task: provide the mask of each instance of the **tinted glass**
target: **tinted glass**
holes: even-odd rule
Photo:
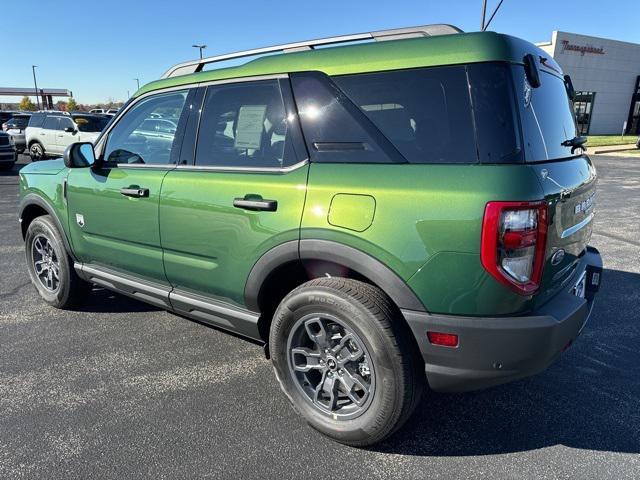
[[[155,95],[140,101],[124,114],[109,134],[104,154],[105,161],[111,165],[121,163],[161,164],[176,163],[179,152],[176,137],[176,131],[170,132],[146,131],[145,122],[155,117],[177,119],[188,114],[188,109],[183,108],[189,91],[182,91]],[[100,119],[106,122],[109,119]]]
[[[199,130],[196,151],[196,165],[211,166],[261,168],[278,168],[296,163],[287,133],[287,121],[280,87],[277,80],[262,81],[211,86],[207,88]]]
[[[563,79],[546,72],[541,71],[541,86],[537,88],[531,88],[525,78],[524,67],[520,66],[513,66],[513,74],[516,91],[517,103],[520,113],[526,160],[534,162],[568,157],[579,154],[580,148],[572,155],[571,148],[563,146],[562,142],[576,137],[576,127],[574,118]]]
[[[334,81],[394,145],[410,163],[477,163],[476,147],[465,66],[456,66],[395,71],[334,77]]]
[[[105,117],[91,116],[73,115],[73,118],[79,130],[83,132],[101,132],[107,124],[110,118]]]
[[[57,116],[47,116],[45,120],[42,128],[47,129],[56,130],[58,126],[59,121],[59,117]]]
[[[471,64],[467,67],[475,124],[479,158],[481,163],[513,163],[522,161],[522,154],[515,102],[510,71],[507,64],[492,63]]]
[[[14,117],[7,121],[8,126],[11,128],[25,129],[29,122],[29,117],[23,116],[19,116],[21,117]]]
[[[39,113],[35,113],[30,117],[28,126],[33,127],[40,127],[42,126],[45,119],[45,114]]]
[[[398,153],[352,101],[324,74],[317,72],[304,72],[290,75],[303,130],[312,162],[348,163],[391,163],[404,161]]]

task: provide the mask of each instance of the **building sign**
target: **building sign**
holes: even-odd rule
[[[566,51],[573,51],[580,52],[581,56],[584,56],[585,53],[596,54],[605,54],[604,48],[600,47],[596,47],[590,44],[584,45],[571,44],[568,40],[562,40],[561,42],[562,48],[561,53],[564,53]]]

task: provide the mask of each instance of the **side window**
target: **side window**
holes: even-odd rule
[[[42,127],[42,128],[52,130],[57,130],[59,122],[59,117],[57,116],[47,116]]]
[[[373,124],[362,112],[325,74],[313,71],[291,74],[291,80],[305,138],[312,161],[330,163],[389,163],[404,162],[397,149],[392,146],[387,139],[382,136]]]
[[[41,113],[35,113],[30,117],[29,121],[28,126],[33,127],[42,127],[45,119],[45,115]]]
[[[58,125],[58,130],[63,130],[68,127],[73,128],[75,129],[75,125],[73,121],[70,118],[66,117],[60,117]]]
[[[178,125],[184,123],[189,110],[184,108],[188,91],[180,91],[154,95],[140,101],[122,116],[109,134],[104,152],[105,163],[112,167],[118,164],[162,164],[177,163],[179,154],[179,141],[177,137]],[[148,123],[155,119],[162,119],[168,124],[176,127],[158,130]]]
[[[364,113],[393,144],[410,163],[474,163],[478,162],[466,71],[464,66],[401,70],[333,77],[335,83]]]
[[[277,79],[252,82],[208,86],[205,96],[196,149],[196,165],[209,166],[260,168],[276,168],[285,167],[295,163],[296,159],[288,133],[288,126],[282,94]]]

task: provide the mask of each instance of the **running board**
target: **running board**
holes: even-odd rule
[[[160,284],[111,270],[100,266],[84,264],[76,262],[73,266],[80,277],[86,281],[133,298],[222,329],[256,340],[261,340],[258,327],[259,314],[207,297],[179,290]]]

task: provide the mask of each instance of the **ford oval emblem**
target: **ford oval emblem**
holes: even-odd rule
[[[560,264],[564,258],[565,254],[565,252],[563,249],[559,249],[552,255],[551,260],[552,265],[556,266]]]

